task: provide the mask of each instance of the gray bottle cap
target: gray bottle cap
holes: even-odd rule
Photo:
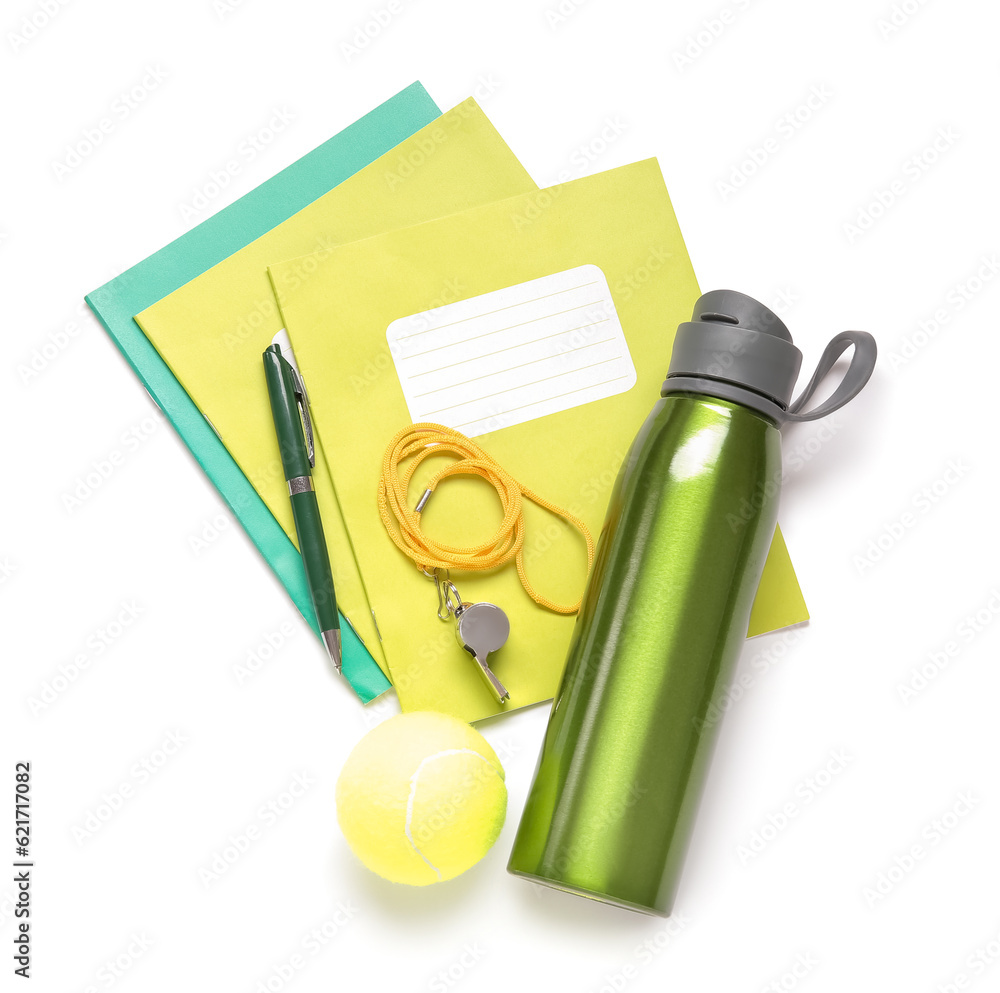
[[[861,331],[844,331],[830,342],[809,385],[793,403],[792,396],[803,358],[782,320],[759,301],[733,290],[716,290],[703,294],[695,304],[692,321],[679,325],[662,395],[678,391],[703,393],[746,405],[781,423],[791,420],[810,420],[827,415],[846,403],[862,389],[873,372],[877,350],[873,336]],[[842,353],[853,345],[855,352],[845,377],[831,398],[813,411],[801,411]]]

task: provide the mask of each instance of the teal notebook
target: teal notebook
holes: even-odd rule
[[[420,83],[414,83],[249,193],[111,281],[88,294],[85,299],[146,388],[174,426],[319,638],[319,632],[307,588],[300,555],[216,434],[133,319],[139,313],[275,227],[438,117],[441,112]],[[361,700],[367,702],[389,689],[391,685],[348,623],[343,630],[343,673]]]

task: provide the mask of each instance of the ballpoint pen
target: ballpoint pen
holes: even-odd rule
[[[303,379],[297,368],[287,336],[283,330],[277,334],[263,354],[264,370],[284,475],[287,481],[300,553],[304,564],[307,583],[323,642],[336,669],[340,673],[342,661],[340,624],[330,561],[312,478],[312,469],[315,464],[315,451],[308,396]]]

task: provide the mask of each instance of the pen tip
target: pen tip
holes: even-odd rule
[[[337,629],[330,629],[321,632],[323,640],[329,655],[338,673],[342,671],[342,661],[341,632]]]

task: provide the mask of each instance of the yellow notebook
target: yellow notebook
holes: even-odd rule
[[[340,244],[537,188],[477,105],[471,98],[448,112],[277,227],[138,315],[136,320],[217,433],[292,541],[297,541],[267,397],[261,355],[282,325],[265,268],[272,260],[313,253],[311,258],[287,271],[288,280],[310,280],[311,270]],[[316,445],[316,490],[332,561],[339,606],[379,665],[388,672],[348,535],[328,475],[326,452]],[[348,388],[363,396],[385,371],[375,362],[360,366]],[[444,283],[435,292],[454,292]]]
[[[511,616],[510,640],[489,662],[510,693],[509,703],[497,706],[455,639],[454,624],[437,619],[435,587],[390,541],[377,510],[376,495],[385,445],[410,421],[439,421],[469,434],[521,483],[582,517],[597,536],[620,463],[637,431],[657,400],[677,324],[688,319],[699,291],[657,163],[650,160],[341,246],[321,255],[269,265],[277,302],[311,393],[315,426],[321,438],[393,681],[404,710],[440,709],[471,721],[550,698],[557,688],[575,618],[540,609],[525,593],[512,566],[489,573],[452,575],[464,600],[495,602]],[[570,527],[533,505],[526,506],[526,566],[536,588],[556,601],[573,602],[583,589],[585,566],[584,544]],[[423,527],[440,540],[463,544],[486,539],[500,523],[498,501],[490,486],[479,480],[457,476],[438,487],[423,512]],[[775,536],[755,605],[750,633],[760,633],[807,619],[804,603],[780,533]],[[410,490],[414,503],[423,490],[418,477]]]

